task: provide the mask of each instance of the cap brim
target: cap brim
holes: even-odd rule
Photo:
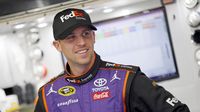
[[[90,24],[78,24],[74,25],[72,27],[68,28],[65,30],[63,30],[65,31],[61,33],[58,37],[58,38],[55,39],[57,40],[61,39],[59,40],[65,39],[69,34],[70,36],[71,32],[73,32],[74,29],[80,26],[86,26],[90,28],[91,28],[91,29],[96,31],[97,29],[94,25]]]

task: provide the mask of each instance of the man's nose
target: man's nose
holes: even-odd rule
[[[81,35],[77,37],[77,45],[84,45],[85,44],[85,40],[83,36],[82,37]]]

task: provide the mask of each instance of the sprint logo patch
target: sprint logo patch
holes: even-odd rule
[[[63,96],[70,96],[74,94],[75,94],[76,90],[74,87],[70,86],[65,86],[61,88],[58,90],[58,93]]]

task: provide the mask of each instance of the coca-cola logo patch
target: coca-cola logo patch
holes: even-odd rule
[[[103,91],[101,92],[97,92],[93,93],[92,98],[93,96],[93,100],[99,100],[107,98],[111,97],[110,96],[110,91]]]

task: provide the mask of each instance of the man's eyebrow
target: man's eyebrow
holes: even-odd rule
[[[70,32],[68,35],[75,34],[72,32]]]
[[[86,28],[82,30],[82,32],[86,31],[91,30],[90,28]],[[69,35],[73,34],[77,34],[73,32],[72,32],[70,33],[69,34]]]

